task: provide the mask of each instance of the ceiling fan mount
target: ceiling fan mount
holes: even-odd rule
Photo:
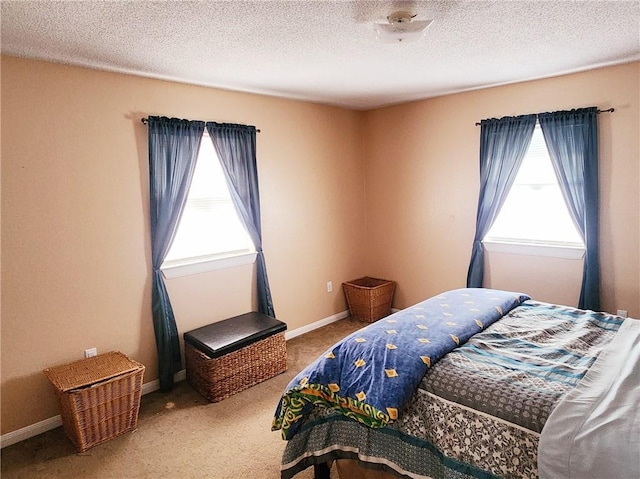
[[[387,23],[374,23],[373,27],[377,37],[382,42],[387,43],[410,42],[416,41],[420,39],[433,20],[413,20],[417,15],[407,11],[396,11],[387,16]]]
[[[398,11],[390,14],[387,19],[390,24],[403,23],[410,23],[418,14],[412,14],[406,11]]]

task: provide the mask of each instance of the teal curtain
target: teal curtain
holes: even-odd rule
[[[538,118],[560,187],[572,218],[583,238],[586,250],[583,271],[583,278],[578,307],[582,309],[600,310],[600,288],[599,243],[598,194],[598,156],[597,107],[540,114]]]
[[[153,275],[152,282],[152,313],[158,356],[158,373],[161,390],[166,391],[172,388],[174,374],[181,370],[181,357],[176,322],[164,281],[161,266],[172,243],[189,190],[204,129],[204,122],[192,121],[161,117],[148,117],[150,194],[151,238]]]
[[[256,129],[252,126],[207,122],[206,127],[222,165],[232,199],[241,219],[253,242],[257,252],[256,266],[257,272],[257,283],[258,311],[271,317],[275,317],[275,313],[268,279],[264,254],[262,248],[262,240],[260,206],[256,152]]]
[[[467,278],[467,287],[472,288],[482,287],[484,272],[484,252],[482,242],[498,214],[514,181],[520,166],[530,144],[536,122],[536,115],[525,115],[523,116],[484,120],[481,122],[480,155],[480,189],[476,220],[476,231],[472,248],[472,253]]]

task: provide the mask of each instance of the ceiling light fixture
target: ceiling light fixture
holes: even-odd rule
[[[416,21],[412,19],[417,15],[404,11],[398,11],[391,14],[387,17],[388,23],[374,23],[373,27],[379,41],[386,43],[413,42],[419,40],[425,31],[431,24],[433,20]]]

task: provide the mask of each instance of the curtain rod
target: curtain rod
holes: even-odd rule
[[[142,123],[146,125],[148,124],[148,118],[142,118],[141,120],[141,124]],[[261,130],[256,128],[256,132],[260,133],[261,131]]]
[[[598,114],[603,113],[610,113],[615,111],[615,109],[613,108],[608,108],[610,109],[602,110],[597,110],[597,112]],[[476,126],[480,126],[481,124],[480,122],[476,122],[475,124]],[[543,113],[539,113],[535,115],[538,115]]]

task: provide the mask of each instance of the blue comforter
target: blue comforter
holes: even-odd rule
[[[272,430],[282,429],[283,438],[290,439],[296,433],[300,422],[315,406],[328,407],[371,427],[383,427],[398,418],[399,411],[414,392],[427,369],[446,354],[529,298],[525,294],[479,288],[451,290],[387,317],[352,334],[336,344],[296,376],[288,385],[276,410]]]

